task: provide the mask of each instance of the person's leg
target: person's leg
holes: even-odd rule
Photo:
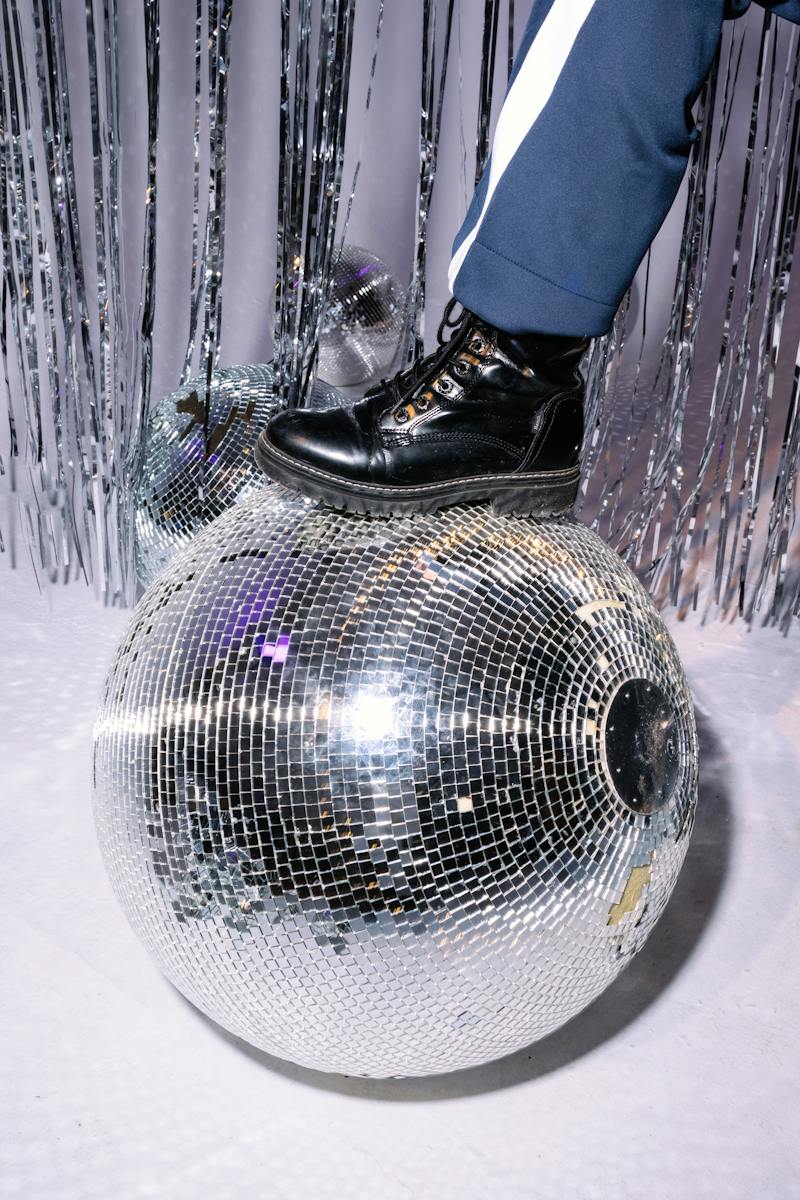
[[[690,110],[714,58],[725,13],[725,0],[534,0],[494,139],[491,157],[456,240],[449,274],[451,290],[463,305],[503,330],[598,335],[606,332],[638,265],[671,206],[683,176],[695,134]]]
[[[713,59],[723,19],[743,15],[752,0],[534,0],[495,135],[492,155],[454,244],[449,280],[452,293],[467,307],[503,330],[597,335],[606,332],[622,297],[678,192],[695,134],[690,110]],[[800,23],[800,0],[755,0],[771,12]]]
[[[583,392],[579,363],[590,336],[604,332],[652,236],[657,230],[680,183],[694,136],[690,108],[712,61],[727,11],[725,0],[535,0],[496,135],[492,156],[456,245],[452,268],[453,290],[465,309],[450,339],[436,352],[368,393],[352,410],[288,411],[273,419],[259,437],[255,456],[268,476],[350,511],[390,512],[429,511],[454,502],[492,500],[496,508],[545,515],[568,510],[578,488]]]

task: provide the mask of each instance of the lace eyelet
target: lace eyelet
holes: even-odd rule
[[[456,389],[456,385],[446,376],[442,376],[434,381],[432,386],[436,391],[445,396],[451,395]]]
[[[408,413],[404,407],[394,410],[393,416],[396,423],[401,424],[406,423],[409,419]]]
[[[427,397],[423,396],[415,400],[415,408],[420,412],[426,412],[430,407],[430,401]]]
[[[452,363],[450,368],[453,374],[461,378],[466,378],[469,373],[469,364],[460,360],[457,360]]]

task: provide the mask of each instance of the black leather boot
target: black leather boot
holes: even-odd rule
[[[294,409],[276,415],[258,437],[256,459],[267,475],[310,496],[351,512],[385,514],[433,511],[458,502],[492,501],[495,511],[548,516],[569,512],[579,484],[579,456],[583,431],[584,381],[578,367],[589,340],[537,334],[512,335],[499,331],[466,310],[452,323],[452,301],[439,328],[439,349],[371,390],[353,407],[313,411]],[[446,328],[453,330],[449,341],[443,341]]]

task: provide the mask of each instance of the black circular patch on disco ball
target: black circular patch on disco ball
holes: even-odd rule
[[[605,727],[605,745],[606,759],[614,788],[625,804],[637,813],[649,814],[657,811],[667,804],[676,785],[679,765],[676,715],[662,690],[653,682],[643,679],[634,679],[623,684],[616,693],[609,709]]]

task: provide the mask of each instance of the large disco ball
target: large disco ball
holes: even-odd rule
[[[207,422],[205,418],[206,379],[194,378],[165,397],[153,409],[147,426],[143,467],[135,496],[135,566],[138,581],[146,587],[182,545],[233,504],[264,488],[264,476],[253,459],[253,447],[261,429],[280,406],[274,391],[274,370],[270,364],[227,366],[212,373]],[[307,404],[319,408],[343,401],[334,387],[320,381],[313,384]]]
[[[318,370],[320,377],[337,386],[348,387],[368,383],[389,372],[397,354],[404,327],[405,307],[405,291],[380,259],[358,246],[345,245],[337,255],[318,347]]]
[[[649,598],[619,558],[581,524],[494,516],[488,507],[457,507],[437,515],[389,519],[342,516],[273,485],[225,514],[176,556],[139,605],[113,663],[96,729],[95,806],[101,848],[117,895],[134,927],[169,978],[193,1003],[230,1031],[268,1052],[320,1070],[375,1076],[427,1074],[471,1066],[514,1051],[557,1028],[602,993],[642,945],[667,903],[687,847],[697,796],[696,736],[691,703],[675,648]]]

